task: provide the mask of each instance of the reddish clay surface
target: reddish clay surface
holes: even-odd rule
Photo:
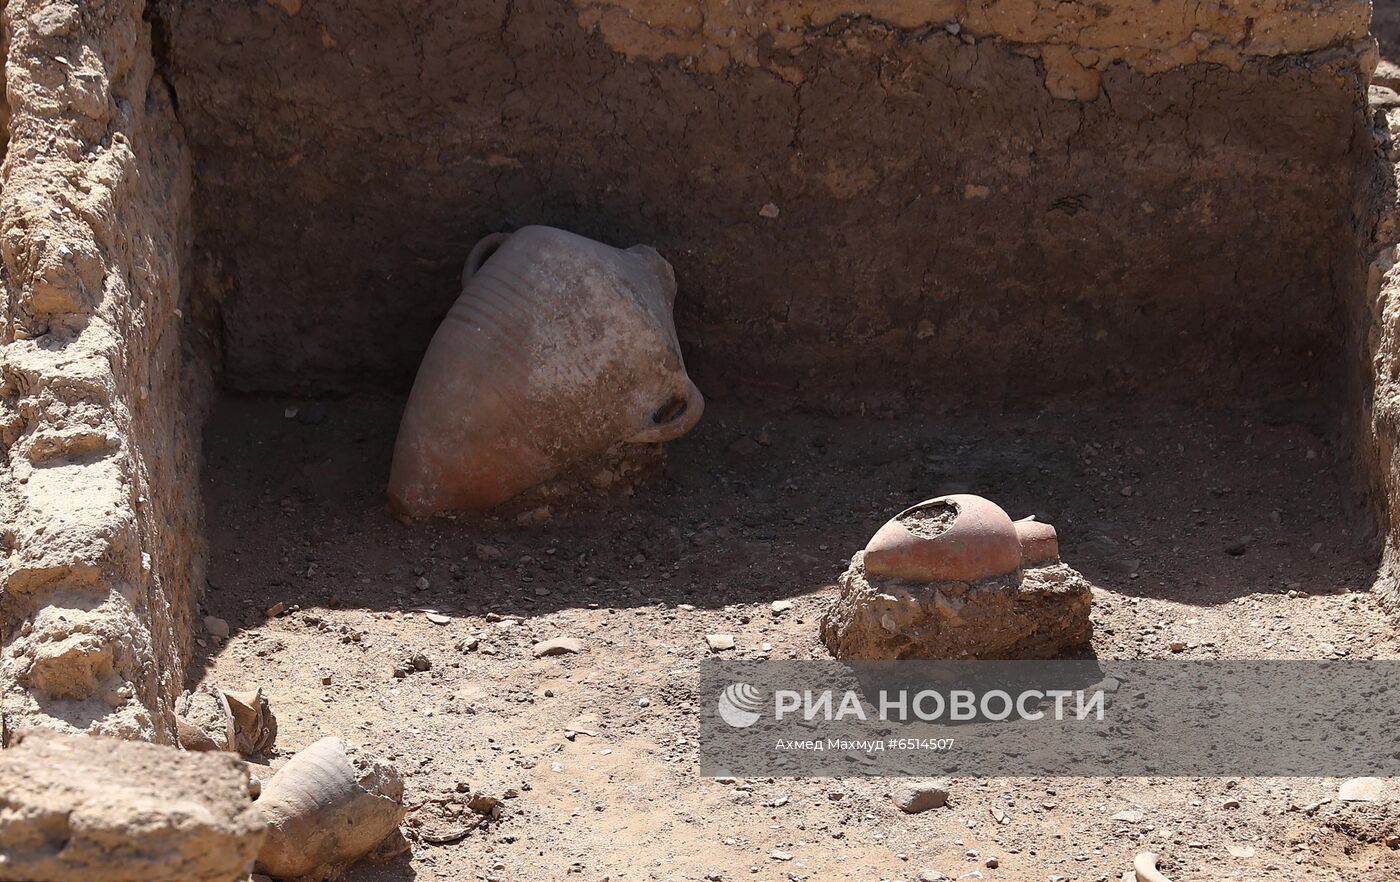
[[[1018,531],[1005,511],[989,500],[968,494],[956,494],[923,502],[897,515],[880,528],[865,547],[865,570],[872,575],[919,582],[948,581],[976,582],[983,579],[1015,573],[1021,565],[1022,553]],[[932,539],[917,535],[907,528],[903,520],[910,512],[948,502],[957,508],[957,516],[950,526]]]

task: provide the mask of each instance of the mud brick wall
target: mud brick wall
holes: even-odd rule
[[[864,405],[918,408],[1127,393],[1193,398],[1333,383],[1345,369],[1338,263],[1355,258],[1350,233],[1352,150],[1364,114],[1369,4],[1355,0],[1258,0],[1204,7],[1181,0],[1043,4],[844,0],[834,3],[606,0],[317,0],[160,0],[172,77],[198,169],[198,250],[204,296],[221,304],[224,382],[246,390],[406,388],[431,333],[455,296],[460,264],[477,236],[530,223],[556,224],[615,244],[653,243],[675,266],[680,285],[677,322],[692,374],[705,393],[843,409]]]
[[[0,318],[0,539],[4,579],[0,594],[0,706],[7,732],[38,726],[161,741],[173,738],[172,704],[182,687],[192,596],[202,582],[202,535],[197,497],[196,436],[202,388],[182,367],[182,276],[189,248],[190,162],[166,85],[156,73],[140,0],[10,0],[3,7],[10,142],[0,172],[0,287],[7,310]]]

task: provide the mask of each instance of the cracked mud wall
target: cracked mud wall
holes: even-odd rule
[[[189,249],[190,161],[167,86],[157,72],[140,0],[8,0],[4,7],[10,145],[0,172],[0,251],[5,312],[0,340],[0,498],[4,570],[0,599],[0,705],[6,731],[38,726],[168,742],[173,734],[172,706],[182,687],[192,601],[203,579],[194,434],[204,388],[182,353],[183,275]]]
[[[751,14],[721,3],[410,0],[392,5],[360,0],[163,0],[171,24],[172,74],[198,169],[198,257],[204,297],[221,305],[224,382],[237,389],[406,388],[429,337],[455,296],[460,263],[479,235],[532,223],[556,224],[614,244],[652,243],[674,264],[681,287],[676,316],[688,366],[704,392],[839,409],[867,405],[907,408],[1122,393],[1191,398],[1334,384],[1344,369],[1338,263],[1355,257],[1349,234],[1353,136],[1364,109],[1365,2],[1257,2],[1208,13],[1185,3],[1056,3],[1054,14],[1001,3],[755,3]]]

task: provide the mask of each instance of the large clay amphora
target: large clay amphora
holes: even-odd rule
[[[419,370],[399,428],[389,484],[389,499],[393,508],[414,518],[448,511],[487,509],[604,451],[616,442],[664,442],[680,437],[699,420],[704,401],[685,371],[672,319],[676,284],[671,265],[649,246],[616,249],[559,229],[531,225],[511,234],[489,235],[475,246],[463,271],[463,291],[433,337]]]

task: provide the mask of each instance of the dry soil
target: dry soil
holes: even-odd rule
[[[1397,658],[1396,626],[1369,592],[1376,548],[1323,409],[1299,403],[1218,412],[1107,409],[1087,415],[1045,411],[996,417],[826,418],[714,406],[694,433],[670,447],[668,473],[629,496],[595,497],[526,528],[508,516],[404,524],[386,513],[382,495],[400,400],[225,400],[208,428],[206,486],[212,553],[208,611],[233,625],[227,643],[208,637],[190,680],[268,689],[281,724],[277,763],[324,734],[341,735],[391,757],[406,773],[417,839],[410,857],[352,871],[351,880],[465,879],[724,880],[920,879],[920,873],[995,880],[1117,880],[1140,850],[1158,851],[1171,879],[1394,880],[1396,815],[1332,803],[1337,779],[953,779],[947,808],[904,816],[889,799],[899,780],[843,779],[714,781],[697,776],[695,672],[709,633],[733,633],[738,657],[825,657],[815,623],[849,557],[884,520],[921,498],[961,490],[998,500],[1014,518],[1033,513],[1059,527],[1063,557],[1095,583],[1093,652],[1102,657],[1180,657]],[[500,821],[476,827],[461,789],[504,799]],[[534,659],[533,643],[562,635],[584,641],[582,653]],[[773,614],[776,599],[793,600],[792,610]]]

